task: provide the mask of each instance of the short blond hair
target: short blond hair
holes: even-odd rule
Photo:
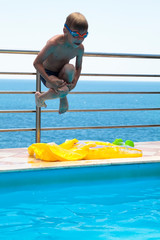
[[[84,31],[85,29],[87,32],[88,28],[88,23],[84,15],[78,12],[73,12],[75,13],[72,13],[69,15],[68,16],[66,19],[65,25],[66,23],[68,27],[71,28],[75,28],[75,29]]]

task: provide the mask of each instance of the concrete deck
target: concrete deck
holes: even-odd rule
[[[0,149],[0,172],[5,171],[11,171],[32,170],[36,169],[55,168],[62,168],[88,166],[98,165],[123,164],[143,163],[160,162],[160,141],[156,141],[154,142],[141,142],[135,143],[135,147],[142,150],[143,154],[143,157],[135,158],[120,158],[114,159],[92,160],[71,161],[61,162],[44,162],[46,161],[37,160],[34,158],[29,156],[28,153],[27,148],[22,148],[4,149]]]

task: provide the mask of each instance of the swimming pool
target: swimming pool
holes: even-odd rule
[[[159,220],[160,222],[160,163],[151,163],[149,164],[135,164],[99,166],[94,167],[77,167],[53,169],[48,170],[20,171],[4,172],[0,174],[0,189],[1,193],[0,200],[0,235],[2,239],[35,239],[93,239],[91,240],[102,239],[160,239]]]

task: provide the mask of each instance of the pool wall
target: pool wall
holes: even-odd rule
[[[31,170],[12,171],[0,172],[0,190],[4,189],[6,190],[9,188],[14,188],[23,186],[24,187],[30,185],[39,185],[52,184],[53,186],[59,184],[70,184],[82,182],[86,183],[89,182],[108,180],[108,181],[113,180],[129,178],[150,177],[160,177],[160,163],[149,163],[145,164],[128,164],[112,165],[98,166],[76,167],[55,168],[51,169]]]

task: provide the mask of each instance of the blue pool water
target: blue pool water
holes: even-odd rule
[[[122,125],[127,125],[160,124],[160,111],[133,111],[128,112],[124,111],[125,112],[79,112],[67,113],[60,115],[57,113],[42,113],[42,127],[61,127],[84,126],[99,126]],[[130,139],[134,141],[155,141],[160,140],[160,128],[132,128],[128,129],[100,129],[56,131],[42,131],[41,136],[41,142],[56,142],[58,145],[68,139],[76,138],[80,140],[89,139],[93,140],[108,141],[112,142],[117,138],[121,138],[125,140]],[[115,95],[113,94],[106,95],[102,94],[98,95],[74,95],[69,94],[68,98],[70,109],[86,109],[131,108],[159,108],[160,99],[160,95],[134,94]],[[155,91],[160,91],[160,82],[137,82],[131,81],[127,82],[123,81],[79,81],[74,91]],[[11,128],[35,128],[35,113],[19,113],[13,114],[9,113],[5,114],[0,113],[0,128],[4,129]],[[35,132],[15,132],[11,133],[0,133],[0,148],[27,147],[35,142]],[[35,109],[34,95],[25,95],[0,94],[0,109],[4,110],[9,109]],[[35,91],[36,85],[35,80],[6,80],[0,79],[0,90],[31,91]],[[48,109],[58,109],[59,103],[59,99],[47,101]],[[42,91],[47,90],[42,84]]]
[[[160,164],[146,164],[136,165],[131,165],[100,167],[77,168],[42,171],[11,173],[5,173],[0,175],[1,184],[0,209],[0,233],[1,239],[9,240],[14,239],[22,239],[29,240],[44,239],[65,240],[69,239],[86,240],[90,239],[95,240],[117,239],[130,240],[136,239],[137,240],[160,239],[160,230],[159,226],[160,218]]]

